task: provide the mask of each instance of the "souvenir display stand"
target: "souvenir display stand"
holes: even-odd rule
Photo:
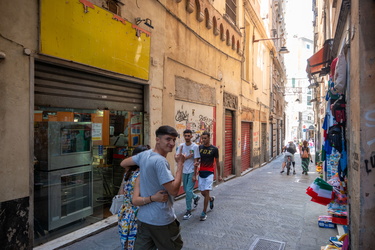
[[[315,179],[313,183],[307,188],[306,193],[310,196],[312,201],[322,205],[327,206],[327,214],[318,217],[318,226],[324,228],[338,228],[338,235],[330,237],[328,246],[322,246],[322,249],[340,249],[344,250],[348,249],[349,243],[348,230],[347,191],[347,156],[345,130],[346,132],[346,102],[345,98],[346,78],[346,63],[344,54],[340,56],[332,61],[329,81],[325,99],[326,101],[326,113],[323,124],[324,138],[319,160],[316,164],[316,171],[320,173],[320,178]]]

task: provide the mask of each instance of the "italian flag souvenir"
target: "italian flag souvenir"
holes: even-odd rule
[[[316,178],[312,184],[306,189],[306,193],[313,198],[310,200],[319,204],[326,205],[327,205],[332,201],[333,197],[333,187],[322,179],[320,178]]]

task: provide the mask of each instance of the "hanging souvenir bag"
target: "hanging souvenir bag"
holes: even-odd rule
[[[346,105],[345,98],[342,94],[339,99],[334,102],[331,106],[331,110],[334,117],[337,122],[342,124],[345,123],[346,119]]]
[[[331,146],[333,147],[341,153],[342,151],[342,133],[341,126],[339,125],[335,125],[329,128],[329,129],[327,138]]]
[[[347,76],[346,71],[347,65],[345,57],[344,52],[340,52],[342,53],[339,55],[335,70],[333,82],[334,82],[334,93],[344,94],[346,89],[346,78]]]

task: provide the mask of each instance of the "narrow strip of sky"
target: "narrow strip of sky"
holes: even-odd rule
[[[312,23],[313,17],[312,4],[312,0],[286,0],[286,13],[285,17],[286,25],[286,29],[288,34],[288,38],[295,36],[300,37],[304,37],[309,39],[313,39],[313,28]]]

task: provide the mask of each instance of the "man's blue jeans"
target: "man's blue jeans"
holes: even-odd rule
[[[193,191],[195,183],[196,182],[193,182],[192,178],[194,174],[194,171],[193,173],[185,174],[183,174],[183,186],[186,196],[186,207],[190,212],[191,208],[192,200],[196,198],[197,196]]]

